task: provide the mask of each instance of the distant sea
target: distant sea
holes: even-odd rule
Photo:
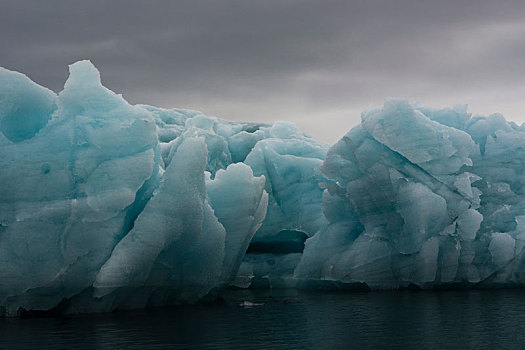
[[[0,319],[0,348],[5,349],[249,349],[470,349],[525,349],[525,290],[426,291],[374,292],[310,292],[291,290],[228,290],[214,303],[150,310],[70,317]]]

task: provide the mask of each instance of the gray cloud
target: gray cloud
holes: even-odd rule
[[[388,97],[399,97],[438,107],[456,104],[469,104],[472,112],[484,114],[502,111],[510,120],[525,122],[524,84],[525,32],[525,3],[521,1],[388,1],[272,1],[140,1],[136,0],[38,1],[0,0],[0,66],[23,72],[39,83],[59,92],[67,76],[67,65],[79,59],[90,58],[101,71],[104,84],[134,103],[146,103],[168,107],[195,108],[227,119],[269,121],[281,119],[296,121],[306,132],[332,143],[360,120],[360,111],[371,105],[381,105]]]

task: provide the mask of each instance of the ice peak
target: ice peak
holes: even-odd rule
[[[73,86],[81,85],[90,86],[101,86],[101,80],[100,73],[90,60],[81,60],[69,65],[69,71],[70,75],[65,84],[65,88]]]

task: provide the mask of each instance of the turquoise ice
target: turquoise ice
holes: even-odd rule
[[[323,210],[330,224],[308,241],[301,261],[293,276],[296,283],[313,286],[330,281],[346,285],[364,285],[373,289],[389,289],[416,286],[423,288],[445,287],[453,285],[464,287],[488,287],[525,285],[523,217],[524,211],[525,129],[497,115],[486,117],[471,117],[464,106],[438,110],[415,106],[400,100],[390,100],[381,108],[363,112],[361,124],[354,128],[330,149],[322,167],[323,174],[330,180],[324,185]]]
[[[324,224],[324,216],[315,209],[321,205],[322,190],[317,185],[321,176],[318,168],[329,146],[304,135],[292,124],[233,123],[188,110],[166,110],[148,106],[131,106],[120,96],[102,86],[99,73],[89,61],[80,61],[70,66],[70,75],[59,95],[36,84],[22,74],[0,69],[0,314],[16,315],[21,310],[47,310],[67,301],[66,312],[107,311],[116,308],[136,308],[150,305],[194,302],[228,285],[234,278],[252,238],[260,228],[259,238],[279,236],[281,231],[294,229],[311,236]],[[302,190],[290,195],[284,185],[289,181]],[[298,170],[305,173],[300,179],[290,179]],[[301,151],[305,145],[314,150],[312,155]],[[272,217],[265,218],[270,200]],[[269,145],[255,146],[261,141],[270,141]]]
[[[383,107],[364,111],[361,122],[332,147],[302,133],[292,122],[273,123],[231,122],[187,109],[165,109],[144,105],[133,106],[101,84],[99,72],[88,60],[70,65],[70,76],[58,95],[19,73],[0,68],[0,315],[17,315],[24,310],[48,310],[56,308],[65,313],[97,312],[194,302],[216,296],[224,287],[366,288],[371,289],[525,286],[525,127],[505,120],[501,115],[471,116],[464,105],[443,109],[426,108],[400,100],[388,100]]]

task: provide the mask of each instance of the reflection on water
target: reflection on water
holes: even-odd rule
[[[525,290],[422,292],[320,293],[274,290],[249,291],[243,290],[224,293],[224,302],[207,305],[188,306],[170,309],[67,318],[0,319],[0,348],[85,349],[304,349],[395,348],[442,349],[525,348]],[[250,303],[264,304],[250,307]]]

